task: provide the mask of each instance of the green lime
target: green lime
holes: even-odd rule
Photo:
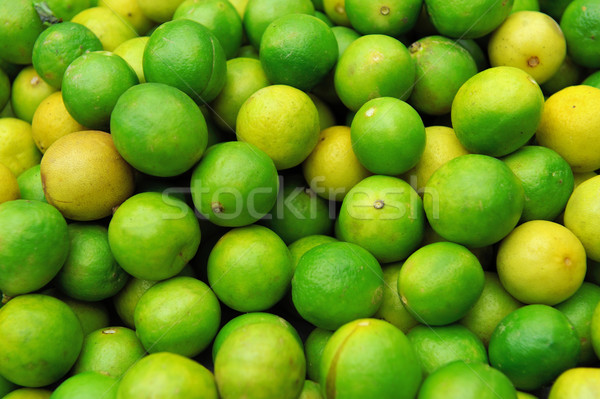
[[[258,60],[259,60],[259,56],[258,51],[254,46],[247,44],[249,45],[245,45],[241,46],[239,51],[237,55],[239,57],[252,58]]]
[[[143,55],[145,47],[149,40],[149,37],[145,36],[130,39],[120,44],[113,52],[117,55],[124,59],[135,72],[140,83],[145,83],[146,81],[143,70]]]
[[[159,23],[163,23],[171,20],[173,15],[177,8],[184,0],[137,0],[138,5],[144,15],[148,18],[155,22]]]
[[[366,102],[358,111],[352,121],[351,130],[352,148],[360,162],[372,173],[388,175],[399,175],[414,167],[422,156],[425,147],[426,137],[424,124],[418,112],[411,106],[405,102],[392,97],[381,97]]]
[[[475,40],[471,39],[459,39],[455,42],[460,45],[468,51],[471,55],[476,63],[478,71],[481,72],[489,67],[489,63],[487,54],[483,51],[481,47]]]
[[[375,257],[366,250],[356,244],[339,242],[318,245],[303,255],[298,264],[292,280],[292,298],[296,309],[304,319],[318,327],[326,329],[335,329],[346,323],[359,318],[372,316],[377,310],[381,304],[383,291],[383,275],[381,267]]]
[[[138,36],[137,32],[130,24],[125,17],[114,10],[104,6],[101,7],[93,7],[84,9],[72,18],[71,22],[77,23],[85,26],[95,34],[102,44],[105,51],[113,52],[121,43]]]
[[[43,202],[47,202],[43,190],[39,163],[19,175],[17,179],[21,198],[27,200],[34,200]]]
[[[521,11],[540,11],[540,7],[539,2],[538,0],[514,0],[513,6],[511,10],[511,13],[513,13]]]
[[[349,45],[340,57],[335,70],[334,82],[336,91],[340,99],[350,110],[357,111],[369,100],[379,97],[393,97],[403,100],[408,99],[411,93],[416,73],[415,66],[405,45],[393,38],[385,35],[365,35],[355,40]]]
[[[69,240],[66,221],[60,213],[49,204],[37,201],[15,200],[0,204],[0,239],[2,246],[0,253],[0,289],[5,295],[10,296],[28,293],[40,289],[53,279],[63,265],[69,251]]]
[[[600,1],[596,0],[574,0],[565,8],[560,21],[560,27],[564,34],[566,40],[568,52],[574,62],[584,67],[591,68],[596,68],[600,67],[600,46],[596,40],[600,33],[600,28],[596,22],[600,14]]]
[[[404,262],[397,262],[383,266],[384,286],[382,303],[379,309],[374,315],[375,318],[380,318],[392,324],[405,333],[406,333],[419,323],[406,308],[402,302],[398,290],[398,274]]]
[[[260,60],[267,76],[272,83],[289,85],[302,90],[309,90],[321,81],[332,69],[338,58],[338,47],[336,38],[331,29],[324,22],[313,16],[302,14],[291,14],[280,17],[271,23],[264,32],[259,48]]]
[[[587,85],[592,86],[598,88],[600,88],[600,71],[596,71],[585,78],[581,84],[583,85]]]
[[[121,291],[113,297],[113,302],[116,312],[126,327],[134,328],[134,312],[138,302],[142,295],[150,288],[157,283],[156,281],[139,279],[132,277]]]
[[[254,225],[231,230],[220,238],[211,251],[207,264],[208,280],[212,288],[221,301],[229,307],[241,312],[249,312],[266,310],[280,301],[289,288],[293,273],[291,256],[284,241],[272,231],[263,226]]]
[[[32,122],[35,111],[43,100],[57,90],[45,82],[31,65],[21,70],[13,82],[11,90],[11,103],[13,111],[18,118],[30,123]]]
[[[600,358],[600,304],[598,304],[592,316],[590,328],[591,338],[593,348],[595,353],[598,358]]]
[[[345,7],[348,18],[353,28],[362,34],[383,34],[395,37],[409,32],[415,25],[421,10],[422,0],[412,0],[408,1],[396,0],[387,1],[383,0],[372,1],[358,0],[345,0]]]
[[[371,398],[386,399],[390,398],[404,399],[415,398],[422,376],[418,358],[407,337],[398,329],[385,321],[374,319],[358,319],[342,326],[332,335],[325,347],[320,366],[320,383],[326,399],[342,398],[347,399]]]
[[[487,352],[485,347],[482,342],[475,334],[465,327],[459,324],[450,324],[452,325],[431,327],[432,326],[419,325],[411,329],[407,336],[419,358],[424,377],[426,377],[445,365],[455,361],[460,360],[470,364],[475,363],[488,364]]]
[[[219,327],[221,312],[218,299],[206,284],[199,280],[189,277],[177,277],[161,282],[153,286],[142,295],[135,309],[134,318],[136,332],[147,352],[152,353],[165,351],[191,357],[198,355],[208,346],[215,336]]]
[[[252,144],[241,142],[226,142],[215,145],[208,150],[201,161],[193,171],[191,179],[191,189],[193,201],[196,208],[202,215],[213,223],[221,226],[236,227],[251,224],[260,219],[270,211],[276,202],[279,185],[277,171],[273,162],[267,155]]]
[[[144,173],[161,177],[178,175],[188,170],[201,158],[207,143],[207,129],[205,120],[199,108],[185,93],[173,87],[158,83],[147,83],[132,87],[121,96],[115,106],[110,119],[111,132],[114,138],[115,145],[121,155],[134,167]]]
[[[323,399],[322,392],[321,388],[319,384],[313,381],[305,380],[304,383],[303,388],[300,395],[297,399]]]
[[[20,388],[11,392],[11,393],[3,397],[2,399],[48,399],[51,397],[52,391],[45,389],[24,388]]]
[[[83,125],[95,129],[108,129],[111,114],[120,96],[131,87],[138,84],[137,76],[131,67],[121,57],[109,52],[100,51],[85,54],[73,61],[66,70],[63,78],[62,89],[64,104],[73,118]]]
[[[489,357],[491,365],[499,370],[509,377],[517,389],[534,390],[550,382],[564,371],[576,365],[580,351],[580,342],[576,331],[565,315],[558,310],[546,305],[536,304],[522,307],[514,311],[504,318],[496,328],[491,338],[489,346]]]
[[[0,68],[0,109],[4,109],[8,103],[10,98],[11,90],[11,82],[8,76],[4,70]]]
[[[222,398],[239,398],[244,396],[257,399],[297,399],[302,389],[305,377],[306,364],[302,347],[287,327],[271,323],[256,323],[242,326],[231,333],[223,343],[217,353],[214,366],[216,383],[220,394]]]
[[[315,11],[314,16],[318,19],[325,23],[328,27],[332,28],[334,25],[333,23],[326,14],[320,11]]]
[[[75,362],[82,346],[83,336],[81,326],[76,316],[68,305],[55,298],[44,295],[32,294],[16,297],[3,306],[0,315],[0,333],[3,338],[0,342],[0,351],[2,358],[0,365],[0,373],[7,379],[16,384],[28,387],[41,387],[52,383],[58,380],[66,374]]]
[[[549,15],[557,21],[561,21],[560,20],[564,11],[569,4],[573,2],[573,0],[539,0],[540,10],[545,13]]]
[[[44,26],[31,0],[0,0],[0,50],[1,58],[11,63],[27,65],[31,63],[34,44],[39,34],[43,32]]]
[[[81,301],[65,297],[60,297],[58,298],[68,305],[78,318],[82,328],[84,337],[90,333],[98,329],[108,327],[109,325],[109,311],[104,302],[89,302]]]
[[[210,30],[219,41],[222,46],[227,59],[233,58],[237,53],[241,45],[243,30],[242,21],[238,13],[232,4],[226,0],[206,0],[202,1],[194,0],[185,0],[177,9],[173,16],[173,20],[184,18],[192,20],[201,24]]]
[[[201,235],[198,223],[193,211],[182,201],[175,198],[163,197],[160,193],[147,192],[135,195],[121,204],[112,217],[108,229],[108,237],[111,250],[118,264],[128,273],[137,278],[152,280],[160,280],[169,278],[180,272],[197,251]]]
[[[574,63],[571,58],[567,55],[556,73],[540,86],[546,95],[551,95],[567,87],[580,84],[584,84],[582,80],[584,72],[584,68]]]
[[[181,90],[198,103],[211,102],[219,93],[225,84],[226,74],[226,60],[223,48],[218,42],[217,37],[212,34],[209,29],[194,21],[187,19],[180,19],[162,24],[153,32],[145,49],[143,59],[143,71],[147,81],[167,84]]]
[[[472,247],[482,247],[499,241],[515,227],[520,219],[524,204],[524,193],[520,182],[510,169],[501,161],[485,155],[469,154],[452,159],[433,173],[424,190],[423,204],[429,222],[435,231],[446,239]]]
[[[149,355],[142,359],[129,369],[120,382],[117,395],[117,399],[151,399],[159,397],[167,397],[171,399],[217,399],[218,395],[213,374],[203,366],[195,361],[173,353],[164,352]]]
[[[337,238],[360,245],[371,253],[381,262],[395,262],[406,258],[418,247],[423,238],[425,225],[425,219],[421,199],[414,189],[407,183],[400,179],[389,176],[374,175],[366,178],[352,188],[345,197],[337,221]]]
[[[320,372],[320,365],[325,347],[328,341],[334,332],[319,328],[315,328],[308,336],[304,344],[304,347],[307,364],[307,377],[314,381],[321,381]]]
[[[301,238],[295,241],[288,245],[289,250],[292,258],[293,269],[295,270],[300,259],[303,255],[311,249],[319,245],[327,243],[335,242],[338,240],[330,236],[322,235],[310,235]]]
[[[82,399],[95,399],[99,398],[106,399],[116,399],[117,392],[119,381],[112,377],[99,373],[90,371],[72,376],[68,378],[64,381],[55,389],[50,398],[53,399],[71,399],[75,398]]]
[[[453,99],[461,86],[470,78],[477,73],[477,65],[468,50],[452,40],[438,35],[422,38],[410,45],[408,49],[416,67],[416,78],[412,93],[408,101],[418,111],[431,115],[442,115],[450,112]]]

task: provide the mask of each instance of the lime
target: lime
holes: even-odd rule
[[[598,201],[598,192],[600,185],[600,177],[594,177],[580,184],[574,191],[569,200],[566,207],[564,217],[564,225],[575,234],[582,243],[588,258],[596,261],[600,261],[600,238],[598,235],[598,220],[600,220],[600,201]]]
[[[596,368],[572,368],[562,373],[554,382],[549,394],[548,399],[565,399],[569,398],[588,399],[592,399],[600,395],[600,369]]]
[[[278,302],[288,290],[293,274],[291,256],[284,241],[272,231],[263,226],[253,225],[234,229],[222,236],[212,249],[207,264],[208,280],[212,288],[221,301],[229,307],[241,312],[261,311],[270,308]]]
[[[164,177],[178,175],[190,169],[201,157],[207,145],[207,129],[205,120],[199,108],[185,93],[173,87],[158,83],[147,83],[132,87],[121,96],[115,106],[110,120],[111,130],[117,150],[133,167],[147,174]]]
[[[346,323],[359,318],[372,316],[377,310],[381,304],[383,291],[383,275],[381,267],[375,257],[358,245],[350,243],[334,242],[317,246],[304,254],[297,265],[292,282],[292,297],[295,307],[303,318],[318,327],[326,329],[335,329]]]
[[[66,22],[53,25],[41,33],[37,39],[33,48],[33,66],[41,78],[53,87],[59,89],[61,86],[64,73],[69,65],[77,58],[88,52],[103,50],[102,44],[91,30],[83,25],[71,22]]]
[[[571,58],[567,55],[556,73],[540,86],[546,95],[551,95],[569,86],[577,85],[582,81],[584,70],[582,67],[574,63]]]
[[[57,90],[42,80],[32,65],[21,70],[13,82],[11,92],[11,103],[13,111],[18,118],[31,123],[35,112],[40,103],[51,94]]]
[[[344,325],[333,334],[325,346],[320,369],[320,382],[325,398],[330,399],[338,398],[343,399],[373,398],[386,399],[390,398],[407,399],[415,397],[420,384],[422,375],[417,356],[406,336],[394,326],[384,321],[375,319],[359,319]]]
[[[242,105],[237,116],[236,131],[237,139],[254,145],[266,153],[274,162],[277,169],[286,169],[298,165],[307,158],[317,143],[320,129],[318,112],[314,104],[308,95],[298,89],[285,85],[272,85],[261,89],[250,96]],[[277,118],[272,116],[277,114]]]
[[[153,26],[155,24],[149,18],[145,16],[137,0],[98,0],[98,6],[108,8],[116,14],[123,20],[134,28],[137,34],[142,35],[146,34]]]
[[[452,159],[434,172],[424,189],[423,203],[427,218],[433,229],[445,239],[473,247],[482,247],[499,241],[515,227],[520,219],[524,204],[524,194],[520,181],[502,161],[485,155],[469,154]]]
[[[489,346],[489,359],[492,366],[498,369],[511,379],[516,388],[526,390],[534,390],[551,381],[565,370],[576,365],[580,350],[579,338],[573,326],[561,312],[547,305],[536,304],[522,307],[514,311],[504,318],[496,328],[491,338]]]
[[[8,393],[9,393],[17,388],[17,385],[16,385],[9,381],[4,378],[4,377],[0,376],[0,396],[1,394],[3,399]]]
[[[238,13],[232,4],[226,0],[185,0],[177,9],[173,16],[173,20],[184,18],[192,20],[203,25],[211,31],[222,46],[227,59],[233,58],[237,53],[241,45],[243,30],[242,21]]]
[[[81,325],[84,337],[95,330],[109,326],[109,311],[103,302],[88,302],[80,301],[65,297],[62,297],[61,300],[68,305],[78,318]]]
[[[64,74],[62,86],[63,100],[67,110],[76,121],[89,128],[96,129],[108,128],[111,114],[120,96],[131,87],[138,84],[137,76],[131,67],[120,57],[112,53],[101,51],[84,54],[71,63]]]
[[[217,399],[218,395],[213,374],[203,366],[195,361],[176,354],[164,352],[149,355],[142,359],[129,369],[120,382],[117,394],[117,399],[150,399],[158,397],[168,397],[172,399]]]
[[[468,51],[471,55],[476,63],[479,72],[483,71],[489,67],[489,63],[487,54],[483,51],[480,45],[475,40],[471,39],[459,39],[455,42],[460,45]]]
[[[300,395],[297,399],[323,399],[321,392],[321,388],[319,384],[313,381],[305,380],[304,383],[303,388]]]
[[[78,13],[86,9],[96,5],[97,0],[45,0],[54,15],[58,18],[64,21],[69,21]]]
[[[113,298],[114,307],[123,324],[131,328],[134,328],[134,312],[138,302],[142,295],[151,287],[156,284],[156,281],[139,279],[135,278],[130,278],[124,288],[117,294]]]
[[[537,219],[548,220],[554,220],[564,209],[573,190],[574,182],[573,173],[568,163],[557,153],[549,148],[538,146],[525,146],[503,159],[505,163],[521,181],[525,195],[525,201],[521,221],[528,221]]]
[[[376,175],[364,179],[350,190],[344,199],[337,221],[338,225],[336,235],[339,239],[357,244],[368,250],[372,254],[381,262],[394,262],[407,258],[419,245],[424,235],[425,219],[421,198],[409,184],[398,178],[387,176]]]
[[[2,399],[50,399],[52,392],[46,389],[24,388],[20,388],[3,397]]]
[[[69,249],[69,240],[66,222],[60,213],[53,207],[44,202],[23,200],[15,200],[0,204],[0,239],[2,246],[0,253],[0,290],[8,296],[23,294],[38,290],[50,282],[59,271],[67,257]]]
[[[484,285],[484,274],[478,259],[466,248],[458,244],[447,242],[438,242],[422,247],[409,256],[400,270],[398,277],[398,291],[407,310],[421,323],[429,325],[444,325],[452,323],[463,317],[476,302],[482,293]]]
[[[596,71],[585,78],[581,84],[583,85],[587,85],[592,86],[598,88],[600,88],[600,71]]]
[[[305,179],[313,191],[323,198],[338,201],[342,201],[346,194],[358,183],[371,174],[360,162],[356,156],[352,147],[351,130],[348,126],[333,126],[320,132],[318,143],[303,164],[303,172]]]
[[[120,44],[113,52],[117,55],[124,59],[135,72],[140,83],[144,83],[146,82],[143,70],[143,54],[146,46],[149,40],[149,37],[146,36],[142,37],[138,37],[130,39]]]
[[[21,197],[19,183],[17,179],[11,170],[7,167],[0,163],[0,204],[9,201],[15,200]]]
[[[303,255],[311,249],[319,245],[327,243],[335,242],[338,240],[330,236],[322,235],[310,235],[299,239],[288,245],[292,259],[293,269],[295,270],[300,259]]]
[[[1,58],[11,63],[27,65],[31,64],[33,47],[38,35],[43,31],[44,26],[31,0],[0,0],[0,50]]]
[[[476,363],[488,364],[487,352],[485,347],[482,342],[475,334],[465,327],[459,324],[450,324],[452,325],[432,327],[423,325],[419,325],[411,329],[407,336],[420,361],[424,376],[426,377],[445,365],[457,360],[461,360],[469,364]]]
[[[519,391],[517,391],[517,399],[538,399],[538,397],[531,394]]]
[[[229,0],[229,1],[234,7],[238,13],[239,17],[243,20],[247,4],[249,0]]]
[[[452,125],[460,142],[469,151],[498,157],[509,154],[527,143],[535,133],[541,119],[544,106],[544,97],[539,85],[525,72],[517,68],[504,66],[487,69],[475,75],[465,82],[458,91],[453,101],[451,113]]]
[[[592,172],[573,173],[574,179],[574,188],[576,188],[582,183],[598,175],[596,173],[592,171]]]
[[[194,21],[187,19],[180,19],[162,24],[152,33],[144,51],[143,62],[143,71],[147,81],[167,84],[181,90],[198,103],[210,102],[217,96],[225,84],[226,74],[226,60],[223,48],[218,42],[217,37],[212,34],[209,29]]]
[[[408,49],[416,67],[416,80],[408,102],[419,111],[431,115],[442,115],[450,112],[453,99],[461,86],[470,78],[478,72],[476,63],[469,51],[454,41],[445,37],[436,35],[423,38],[411,44]]]
[[[375,1],[355,0],[345,0],[345,7],[348,18],[353,28],[362,34],[383,34],[395,37],[409,32],[415,25],[421,9],[422,1],[418,0],[403,1],[399,0],[386,1],[382,0]]]
[[[328,341],[334,332],[319,328],[315,328],[308,336],[304,344],[305,353],[307,364],[307,377],[314,381],[321,381],[320,372],[320,364],[325,347]]]
[[[334,82],[336,91],[340,99],[350,110],[357,111],[369,100],[379,97],[393,97],[403,100],[409,99],[415,79],[415,66],[405,45],[393,38],[385,35],[365,35],[352,42],[341,55],[335,70]]]
[[[191,184],[192,197],[195,207],[202,215],[213,223],[221,226],[236,227],[252,224],[268,213],[276,202],[279,185],[277,171],[273,162],[265,153],[251,144],[242,142],[226,142],[212,146],[192,173]]]
[[[323,8],[325,13],[332,21],[335,25],[352,26],[348,18],[345,7],[345,0],[323,0]]]
[[[291,14],[280,17],[268,25],[261,40],[259,52],[261,63],[267,76],[272,83],[289,85],[304,90],[309,90],[322,80],[332,69],[338,58],[338,47],[336,39],[331,29],[324,22],[313,16],[302,14]]]
[[[1,67],[0,70],[0,109],[4,109],[8,103],[10,98],[11,86],[11,82],[8,76]]]
[[[352,120],[351,131],[352,148],[360,162],[370,171],[376,174],[393,175],[398,175],[414,167],[421,157],[425,147],[426,138],[424,125],[417,111],[405,102],[391,97],[381,97],[366,102],[358,111]]]
[[[69,377],[58,386],[51,395],[51,399],[70,399],[74,398],[83,399],[94,399],[98,398],[109,399],[116,399],[116,395],[119,383],[117,379],[111,377],[103,374],[90,371]]]
[[[75,362],[82,346],[83,334],[77,317],[67,305],[59,300],[45,295],[32,294],[17,297],[9,301],[2,309],[0,313],[0,333],[3,338],[0,344],[0,351],[3,355],[0,365],[0,373],[7,379],[16,384],[28,387],[41,387],[52,383],[58,380],[66,374]]]
[[[330,28],[334,26],[333,22],[332,22],[326,14],[322,12],[317,10],[314,14],[315,17],[325,23]]]
[[[405,307],[401,300],[398,291],[398,275],[403,263],[397,262],[383,266],[384,285],[382,302],[380,307],[373,317],[382,319],[392,324],[405,333],[418,324],[418,322]]]
[[[112,9],[105,7],[92,7],[81,11],[71,19],[71,22],[77,23],[83,25],[93,32],[100,41],[105,51],[112,51],[122,43],[137,36],[136,30],[127,22],[125,18]]]
[[[557,21],[560,21],[561,17],[563,13],[566,8],[573,0],[539,0],[540,10],[545,13],[549,15]]]
[[[309,93],[309,96],[315,105],[317,109],[319,116],[319,123],[321,131],[330,127],[334,126],[336,123],[336,119],[332,109],[327,103],[313,93]]]
[[[251,45],[245,45],[241,46],[239,51],[237,55],[239,57],[252,58],[258,60],[259,60],[259,56],[258,51],[256,48]]]
[[[569,54],[575,63],[588,68],[596,68],[600,67],[600,57],[599,55],[600,47],[596,39],[600,33],[600,29],[596,22],[600,14],[600,1],[596,0],[574,0],[565,8],[560,21],[560,26],[563,30],[566,41]]]
[[[600,89],[585,85],[568,87],[552,95],[546,100],[541,121],[537,131],[536,137],[539,144],[551,148],[560,154],[571,166],[574,172],[589,172],[600,168],[600,116],[594,111],[600,103]]]
[[[174,13],[178,7],[184,0],[137,0],[138,5],[144,15],[148,18],[158,23],[163,23],[169,21],[173,18]]]
[[[511,10],[511,14],[516,12],[523,11],[540,11],[540,7],[539,2],[538,0],[514,0],[513,6]]]

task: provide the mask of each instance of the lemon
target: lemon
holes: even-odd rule
[[[94,7],[83,10],[73,17],[71,21],[85,26],[95,34],[103,45],[103,49],[107,51],[113,51],[117,46],[125,41],[137,36],[137,32],[130,24],[125,21],[121,15],[109,8],[105,7]]]
[[[121,56],[135,72],[140,83],[144,83],[146,82],[143,70],[142,60],[145,47],[150,37],[145,36],[143,37],[137,37],[126,41],[122,43],[114,50],[114,54]]]
[[[9,168],[0,163],[0,204],[9,201],[17,199],[20,197],[20,192],[18,183],[17,179]]]
[[[0,118],[0,143],[3,143],[0,147],[0,162],[9,168],[13,174],[17,177],[23,172],[33,166],[40,163],[41,155],[32,137],[31,125],[24,121],[14,118]]]
[[[549,394],[548,399],[570,399],[574,398],[581,399],[592,399],[600,397],[600,368],[580,368],[568,369],[560,375],[553,384]]]
[[[151,20],[144,15],[139,5],[137,0],[98,0],[98,6],[108,8],[119,16],[125,21],[132,26],[139,35],[147,33],[154,24]]]
[[[595,261],[600,261],[600,203],[598,193],[600,190],[600,177],[596,176],[580,184],[573,192],[565,208],[564,221],[565,226],[573,232],[581,241],[586,251],[587,257]]]

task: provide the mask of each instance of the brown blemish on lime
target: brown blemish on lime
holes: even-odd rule
[[[35,76],[31,79],[30,84],[33,86],[37,86],[40,82],[40,78],[36,76]]]
[[[540,61],[538,57],[537,56],[533,56],[529,58],[527,62],[528,66],[533,68],[539,65]]]
[[[572,264],[572,262],[570,258],[569,257],[565,257],[564,260],[565,265],[568,267],[570,267]]]
[[[383,200],[376,200],[373,205],[375,209],[382,209],[385,205],[385,204]]]
[[[382,6],[380,9],[380,14],[386,16],[390,14],[390,8],[386,6]]]
[[[343,3],[339,3],[339,2],[335,5],[334,9],[336,13],[341,14],[345,14],[345,7]]]
[[[224,212],[224,208],[222,204],[219,202],[214,202],[211,204],[211,208],[214,214],[219,214]]]
[[[415,53],[421,49],[422,45],[421,43],[417,41],[410,45],[408,49],[410,53]]]
[[[338,347],[332,359],[330,367],[326,377],[325,385],[326,395],[329,398],[336,398],[336,387],[335,385],[337,373],[337,364],[344,348],[344,347],[351,337],[357,330],[361,323],[357,323],[354,327],[352,331],[347,335]]]

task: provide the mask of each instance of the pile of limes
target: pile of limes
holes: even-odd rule
[[[600,0],[0,0],[0,393],[3,399],[600,399],[600,175]]]

